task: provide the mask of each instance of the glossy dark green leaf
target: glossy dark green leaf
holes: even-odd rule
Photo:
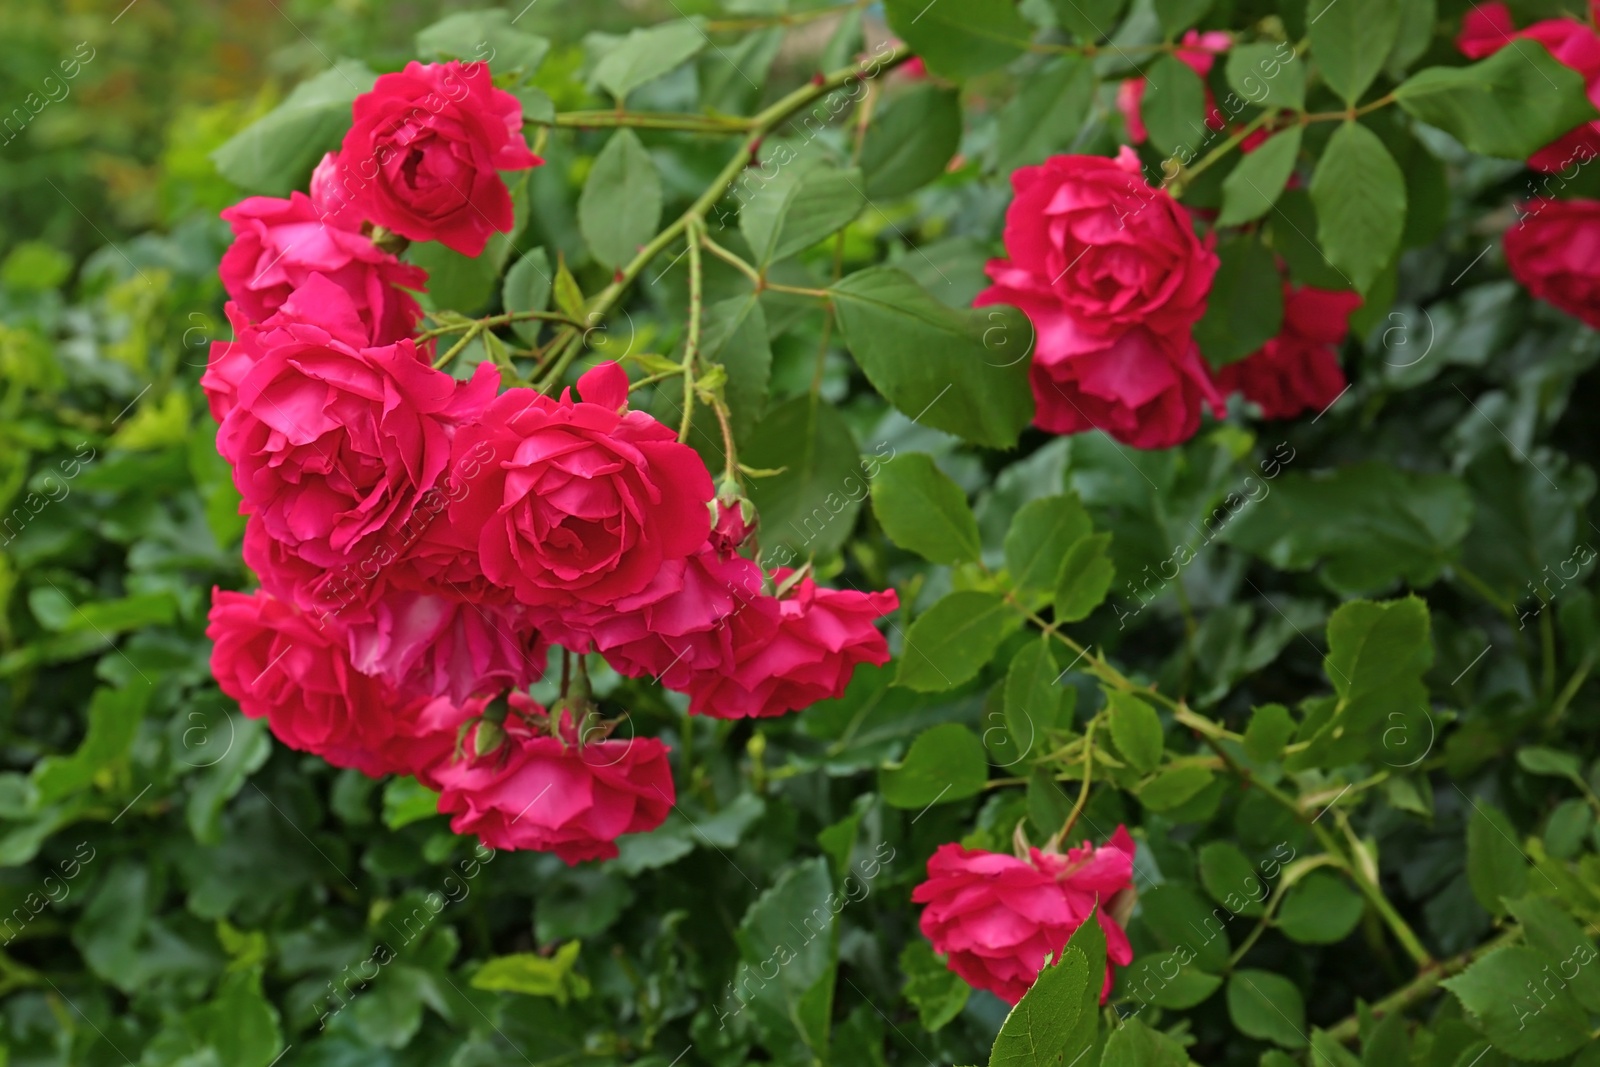
[[[1218,226],[1232,226],[1255,220],[1269,211],[1285,187],[1297,159],[1302,137],[1302,128],[1295,126],[1275,134],[1249,154],[1243,157],[1223,181],[1223,207],[1218,219]],[[1281,318],[1281,298],[1278,311]]]
[[[1242,1033],[1292,1049],[1304,1048],[1308,1043],[1306,1032],[1304,1000],[1298,988],[1288,979],[1276,973],[1253,969],[1236,970],[1228,979],[1226,996],[1229,1015],[1234,1024]]]
[[[915,620],[907,633],[894,684],[923,692],[937,692],[953,688],[971,679],[993,658],[1005,636],[1022,623],[1015,611],[999,594],[965,591],[949,594]]]
[[[1308,0],[1307,17],[1312,53],[1326,83],[1353,106],[1377,76],[1395,42],[1400,22],[1400,6],[1393,0]]]
[[[936,563],[953,564],[977,560],[981,552],[977,524],[964,492],[925,455],[915,453],[898,456],[884,464],[871,486],[874,511],[889,540]]]
[[[1324,149],[1309,187],[1317,214],[1317,242],[1333,266],[1349,279],[1349,288],[1366,293],[1397,250],[1403,232],[1407,206],[1404,175],[1378,137],[1356,121],[1343,123]]]
[[[958,723],[945,723],[918,734],[904,758],[898,764],[881,768],[878,793],[892,806],[915,810],[937,803],[947,803],[967,798],[981,791],[987,778],[988,759],[981,740],[968,728]]]

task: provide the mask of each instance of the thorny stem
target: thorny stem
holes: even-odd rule
[[[433,369],[439,370],[449,365],[452,360],[474,340],[483,328],[480,322],[473,322],[466,330],[463,336],[433,364]]]
[[[576,326],[582,325],[560,312],[534,311],[520,311],[501,314],[484,318],[452,323],[420,333],[416,338],[418,342],[477,327],[481,329],[508,325],[520,321],[539,320],[556,322]]]
[[[1058,833],[1052,838],[1053,842],[1058,843],[1066,838],[1086,807],[1091,785],[1094,750],[1094,734],[1098,720],[1097,716],[1091,719],[1086,729],[1083,760],[1083,777],[1077,800]]]
[[[685,348],[681,369],[683,380],[683,410],[679,438],[680,442],[687,441],[691,428],[694,405],[695,368],[700,342],[703,298],[703,275],[698,220],[691,220],[687,227],[687,236],[689,264],[689,315]]]

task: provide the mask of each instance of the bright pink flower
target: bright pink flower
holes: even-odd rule
[[[337,192],[322,182],[323,195],[331,201],[350,202],[352,212],[414,241],[436,240],[465,255],[478,256],[494,232],[509,232],[514,225],[514,206],[499,172],[525,169],[543,162],[529,150],[523,136],[521,104],[514,95],[493,87],[487,65],[453,61],[440,64],[409,63],[403,71],[379,76],[372,90],[355,98],[353,123],[340,148]]]
[[[444,696],[459,704],[471,697],[525,688],[541,676],[548,651],[524,610],[391,588],[373,601],[360,618],[348,622],[352,664],[363,673],[383,679],[404,698]]]
[[[310,198],[296,191],[287,200],[253,196],[223,211],[220,216],[231,224],[236,240],[223,255],[219,270],[225,289],[251,322],[264,323],[313,273],[320,274],[344,291],[357,309],[366,332],[365,344],[386,345],[410,337],[422,311],[406,289],[424,290],[428,277],[422,269],[401,263],[358,231],[324,220]]]
[[[462,383],[419,362],[410,340],[379,348],[354,349],[333,340],[307,338],[292,344],[279,344],[265,353],[238,384],[236,402],[218,431],[218,450],[232,464],[245,509],[261,515],[265,532],[308,563],[332,568],[356,563],[408,521],[421,495],[437,482],[449,462],[451,438],[459,421],[476,416],[498,385],[499,373],[485,363],[471,383]]]
[[[449,758],[418,776],[426,785],[440,791],[439,812],[452,815],[451,828],[458,834],[474,834],[492,848],[550,850],[569,864],[618,856],[617,836],[653,830],[663,822],[676,800],[666,745],[654,738],[624,737],[604,738],[597,731],[581,738],[569,714],[563,712],[553,737],[546,732],[545,710],[519,694],[510,695],[511,713],[503,723],[504,743],[483,755],[474,754],[480,725],[467,732],[461,758]]]
[[[702,460],[669,429],[644,412],[623,410],[613,370],[598,368],[580,378],[579,392],[605,402],[575,401],[566,393],[558,402],[528,389],[511,389],[494,400],[476,425],[463,428],[454,441],[456,457],[490,453],[481,474],[449,509],[449,519],[467,538],[476,535],[479,563],[487,580],[514,592],[519,601],[534,606],[607,605],[645,590],[663,566],[684,559],[704,545],[711,526],[706,502],[712,497],[712,483]]]
[[[1284,284],[1284,322],[1279,334],[1250,356],[1219,369],[1216,384],[1226,392],[1239,392],[1261,408],[1264,419],[1288,419],[1308,411],[1322,411],[1347,387],[1337,353],[1347,334],[1349,316],[1361,305],[1361,297],[1354,292],[1322,290],[1309,287],[1297,288]]]
[[[314,208],[322,219],[342,228],[360,231],[363,221],[354,202],[346,196],[340,181],[338,152],[327,152],[314,170],[310,179],[309,195]]]
[[[990,261],[987,270],[995,283],[976,298],[975,305],[1012,304],[1028,314],[1037,333],[1031,369],[1039,428],[1061,434],[1101,428],[1122,442],[1143,448],[1171,447],[1198,430],[1202,400],[1221,413],[1221,400],[1192,339],[1192,327],[1202,316],[1218,259],[1196,236],[1188,212],[1164,191],[1147,185],[1132,150],[1125,147],[1116,160],[1087,156],[1056,156],[1041,166],[1021,168],[1012,175],[1015,197],[1006,215],[1005,242],[1011,259]]]
[[[946,955],[948,967],[974,987],[989,990],[1010,1003],[1018,1003],[1037,977],[1047,957],[1057,957],[1097,904],[1097,918],[1107,939],[1107,970],[1100,1001],[1108,999],[1114,966],[1126,966],[1133,959],[1132,948],[1113,911],[1121,913],[1132,892],[1133,842],[1121,826],[1106,846],[1073,848],[1064,856],[1031,849],[1031,862],[1007,855],[968,849],[954,842],[941,846],[928,861],[928,879],[913,890],[912,901],[925,904],[919,926],[936,951]]]
[[[1204,80],[1209,75],[1217,56],[1228,51],[1232,43],[1231,35],[1224,31],[1206,31],[1189,30],[1185,34],[1181,45],[1174,50],[1174,55]],[[1143,143],[1148,135],[1142,119],[1142,99],[1147,86],[1147,79],[1140,77],[1124,79],[1119,85],[1116,100],[1118,108],[1123,117],[1130,141],[1135,144]],[[1205,92],[1205,124],[1212,130],[1219,131],[1225,128],[1227,121],[1216,107],[1214,97],[1207,86]]]
[[[403,702],[390,687],[353,669],[349,661],[344,632],[336,625],[325,625],[260,591],[252,595],[215,590],[207,633],[214,643],[210,667],[224,693],[238,701],[242,712],[251,719],[265,717],[274,735],[290,748],[315,754],[337,766],[354,768],[374,778],[390,773],[411,774],[448,756],[454,746],[456,728],[473,711],[430,700]]]
[[[1504,233],[1504,249],[1511,274],[1534,296],[1574,316],[1600,330],[1600,201],[1584,199],[1552,200],[1540,198],[1523,206],[1521,218]]]
[[[872,623],[898,608],[895,590],[868,593],[822,588],[805,576],[779,600],[766,595],[750,598],[727,620],[732,660],[717,671],[696,672],[688,687],[691,712],[722,718],[772,717],[841,695],[859,663],[885,664],[891,658],[886,641]],[[791,576],[788,570],[779,570],[773,576],[780,586]]]

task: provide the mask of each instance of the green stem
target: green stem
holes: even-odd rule
[[[1591,671],[1595,663],[1596,653],[1591,651],[1580,663],[1553,703],[1545,722],[1545,729],[1549,731],[1555,728]]]
[[[1555,636],[1552,612],[1540,611],[1540,634],[1542,669],[1541,693],[1548,699],[1554,699],[1556,684]]]
[[[1059,844],[1070,832],[1085,808],[1090,791],[1092,776],[1094,734],[1098,720],[1098,716],[1092,718],[1086,728],[1083,761],[1084,765],[1082,782],[1077,800],[1057,834],[1052,838],[1052,842]]]
[[[1240,144],[1255,131],[1273,120],[1277,113],[1271,109],[1261,113],[1189,168],[1181,170],[1170,180],[1163,183],[1174,199],[1180,198],[1186,185]]]
[[[1511,944],[1521,937],[1521,927],[1516,927],[1486,943],[1450,959],[1431,963],[1406,985],[1373,1005],[1371,1011],[1375,1017],[1381,1018],[1393,1013],[1405,1010],[1433,993],[1444,980],[1463,971],[1475,961],[1493,951]],[[1360,1017],[1354,1014],[1328,1029],[1329,1036],[1342,1043],[1352,1043],[1358,1038],[1360,1031]]]
[[[559,113],[551,123],[528,119],[528,124],[544,127],[587,129],[610,128],[638,128],[712,134],[739,134],[747,131],[752,120],[731,116],[645,112],[631,112],[624,110],[590,110]]]
[[[521,321],[538,320],[549,321],[574,326],[581,326],[582,324],[559,312],[538,311],[521,311],[508,313],[446,325],[429,330],[417,335],[416,341],[431,339],[475,327],[490,328],[507,325]]]
[[[433,369],[438,370],[448,366],[453,359],[474,339],[482,328],[481,323],[474,322],[466,331],[462,338],[458,341],[442,356],[433,365]]]
[[[699,350],[703,301],[703,274],[698,220],[691,220],[687,226],[687,237],[689,265],[689,315],[683,360],[681,366],[683,381],[683,410],[679,436],[680,442],[687,442],[691,430],[694,405],[695,365]]]
[[[717,242],[702,230],[700,234],[700,243],[714,255],[733,266],[751,280],[758,290],[765,288],[765,281],[761,273],[755,266]]]

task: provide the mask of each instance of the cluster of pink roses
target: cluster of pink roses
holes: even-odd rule
[[[1203,357],[1192,333],[1203,314],[1219,262],[1209,240],[1200,240],[1188,211],[1164,190],[1147,184],[1135,152],[1125,146],[1117,157],[1057,156],[1036,167],[1020,167],[1012,176],[1015,197],[1008,209],[1004,238],[1009,259],[991,261],[987,268],[993,284],[977,297],[976,305],[1011,304],[1027,313],[1037,333],[1030,374],[1036,403],[1035,425],[1050,432],[1068,434],[1098,429],[1135,448],[1156,449],[1178,445],[1198,431],[1203,403],[1221,417],[1224,391],[1236,390],[1259,405],[1267,418],[1287,418],[1328,405],[1345,387],[1336,353],[1359,297],[1307,288],[1288,291],[1284,331],[1258,352],[1216,374]]]
[[[1600,330],[1600,201],[1589,199],[1555,199],[1541,194],[1523,205],[1520,218],[1504,235],[1504,249],[1511,273],[1533,295]],[[1477,4],[1464,18],[1457,45],[1464,54],[1474,59],[1489,56],[1518,38],[1532,39],[1545,46],[1558,61],[1582,75],[1590,102],[1600,107],[1600,37],[1592,23],[1600,14],[1600,0],[1591,0],[1591,23],[1567,17],[1542,20],[1518,31],[1504,2]],[[1533,154],[1529,166],[1552,176],[1563,185],[1600,154],[1600,124],[1600,119],[1580,126]]]
[[[886,663],[889,649],[873,621],[898,606],[895,594],[830,590],[783,570],[770,575],[745,555],[754,517],[734,491],[717,496],[703,461],[666,426],[628,405],[629,379],[614,362],[593,367],[557,399],[525,387],[500,391],[500,372],[485,364],[466,382],[432,367],[432,343],[413,340],[426,274],[385,250],[395,234],[480,255],[490,235],[513,228],[511,201],[498,172],[538,165],[522,137],[519,101],[493,86],[485,65],[450,62],[385,75],[354,103],[354,126],[313,175],[309,194],[250,198],[224,212],[236,235],[220,266],[237,339],[217,343],[202,382],[248,519],[244,552],[262,587],[252,594],[216,591],[209,629],[218,684],[287,745],[370,775],[410,774],[437,791],[457,833],[475,833],[493,847],[548,849],[570,862],[616,855],[615,837],[659,826],[675,801],[666,747],[656,739],[617,740],[580,685],[548,712],[520,691],[538,679],[554,644],[580,655],[598,652],[625,677],[654,677],[688,695],[691,712],[727,718],[778,715],[839,694],[859,662]]]

